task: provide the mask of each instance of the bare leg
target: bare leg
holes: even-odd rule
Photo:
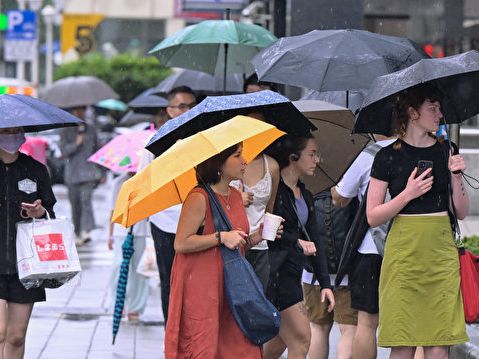
[[[7,303],[4,299],[0,299],[0,359],[4,359],[5,358],[4,354],[5,342],[7,328],[8,316],[7,307]]]
[[[337,351],[336,358],[339,359],[352,359],[352,345],[356,330],[356,325],[339,324],[339,328],[341,333],[337,347]]]
[[[422,359],[426,358],[424,356],[424,348],[422,347],[416,347],[415,356],[414,354],[414,359]]]
[[[8,303],[8,320],[4,354],[7,359],[22,359],[24,354],[25,346],[25,337],[31,313],[33,308],[33,304],[28,304]]]
[[[389,359],[413,359],[414,357],[415,349],[417,348],[413,347],[393,347],[390,354]]]
[[[425,359],[447,359],[448,357],[448,346],[435,346],[433,347],[424,347],[424,355]]]
[[[358,311],[358,323],[356,331],[354,337],[352,347],[353,359],[376,359],[377,353],[376,331],[378,324],[378,314],[372,314],[362,311]]]
[[[309,359],[328,359],[329,353],[329,335],[333,324],[325,324],[321,325],[313,323],[310,323],[311,331],[311,342],[309,350]]]

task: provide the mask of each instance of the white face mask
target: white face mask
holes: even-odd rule
[[[0,148],[9,153],[12,154],[16,153],[22,145],[26,140],[23,132],[19,132],[21,133],[8,134],[4,133],[0,135]]]

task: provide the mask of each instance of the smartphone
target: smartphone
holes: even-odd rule
[[[24,202],[22,202],[21,205],[22,207],[27,208],[34,208],[35,206],[35,204],[28,203]]]
[[[425,160],[419,160],[417,166],[417,173],[416,177],[420,176],[423,173],[428,169],[431,168],[432,170],[433,166],[433,161]],[[425,177],[427,178],[432,176],[432,171]]]

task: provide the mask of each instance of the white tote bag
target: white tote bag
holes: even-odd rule
[[[25,288],[29,289],[35,287],[43,286],[48,287],[58,287],[67,282],[77,275],[81,270],[80,262],[75,244],[73,226],[70,220],[64,219],[50,219],[49,217],[46,219],[17,222],[16,252],[17,250],[17,265],[19,278]]]

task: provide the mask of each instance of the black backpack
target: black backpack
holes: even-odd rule
[[[359,206],[359,202],[357,198],[352,199],[350,203],[346,207],[338,208],[333,206],[332,202],[331,191],[328,189],[317,194],[314,199],[317,222],[319,229],[320,239],[324,245],[326,255],[328,263],[328,269],[330,274],[336,274],[338,269],[339,264],[345,241],[349,230]]]

